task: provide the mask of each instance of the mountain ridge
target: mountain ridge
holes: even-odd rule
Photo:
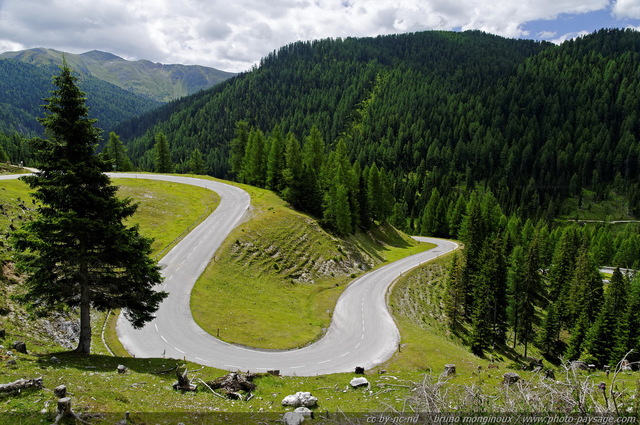
[[[0,53],[0,59],[11,59],[38,66],[49,65],[59,66],[64,58],[73,70],[83,75],[92,76],[136,94],[144,96],[158,102],[165,103],[210,87],[237,74],[199,65],[163,64],[142,59],[133,61],[128,60],[109,52],[93,50],[79,54],[70,53],[48,48],[40,47],[25,50]]]

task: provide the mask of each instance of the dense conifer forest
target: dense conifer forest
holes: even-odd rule
[[[257,67],[213,88],[164,106],[116,128],[136,168],[146,170],[206,173],[274,190],[294,207],[315,216],[335,233],[347,235],[387,220],[408,233],[460,239],[466,247],[452,262],[444,302],[451,332],[463,339],[477,355],[510,346],[528,352],[530,346],[552,361],[562,356],[602,364],[613,363],[640,344],[637,313],[640,300],[640,284],[617,270],[605,285],[597,268],[606,265],[640,269],[640,231],[637,223],[613,224],[609,217],[599,217],[599,224],[580,221],[592,206],[615,201],[620,217],[632,220],[640,216],[639,170],[640,162],[640,33],[633,30],[604,30],[559,45],[503,38],[478,32],[429,32],[358,39],[331,39],[289,44],[265,57]],[[2,145],[18,152],[21,143],[8,137]]]

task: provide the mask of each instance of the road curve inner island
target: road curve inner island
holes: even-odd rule
[[[339,298],[334,310],[330,327],[321,339],[303,348],[285,351],[256,349],[226,343],[205,332],[195,322],[190,311],[190,293],[196,281],[228,234],[239,224],[250,205],[250,197],[245,191],[237,187],[211,180],[167,175],[120,173],[109,173],[112,178],[135,178],[159,180],[199,186],[218,192],[221,200],[217,209],[170,250],[160,262],[164,281],[159,287],[169,293],[156,313],[156,318],[141,329],[134,329],[121,314],[116,324],[118,336],[126,350],[137,357],[161,357],[185,359],[200,364],[221,369],[260,372],[279,370],[282,375],[310,376],[352,371],[358,366],[369,369],[386,361],[398,348],[400,334],[386,306],[386,295],[390,286],[399,276],[425,262],[456,249],[458,245],[451,241],[433,238],[416,238],[421,241],[437,244],[433,249],[401,259],[363,275],[352,282]]]

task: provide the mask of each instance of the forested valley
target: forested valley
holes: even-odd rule
[[[210,89],[168,104],[116,128],[104,155],[129,154],[126,167],[152,171],[208,174],[274,190],[294,207],[314,216],[335,233],[347,235],[385,221],[408,233],[460,239],[466,247],[452,261],[444,302],[450,331],[462,338],[477,355],[508,345],[525,351],[534,347],[549,360],[581,358],[600,365],[615,363],[630,350],[640,348],[640,281],[617,271],[604,284],[598,268],[605,265],[640,269],[640,231],[638,223],[612,223],[619,220],[632,221],[640,216],[639,170],[640,162],[640,33],[632,30],[603,30],[559,45],[507,39],[478,32],[432,32],[365,38],[330,39],[289,44],[265,57],[257,67]],[[9,158],[28,158],[20,137],[0,138],[0,147]],[[616,206],[603,215],[597,208],[606,204]]]

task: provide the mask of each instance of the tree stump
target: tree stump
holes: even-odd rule
[[[65,385],[59,385],[58,387],[54,388],[53,393],[54,391],[54,395],[60,399],[61,399],[66,397],[67,389]]]
[[[444,376],[448,376],[455,375],[456,371],[456,365],[454,364],[446,364],[444,368],[444,373],[443,371]]]
[[[544,377],[547,379],[555,380],[556,379],[554,370],[552,369],[546,369],[544,372]]]
[[[196,391],[197,385],[191,383],[187,375],[188,370],[186,368],[184,372],[185,373],[181,373],[179,369],[177,369],[176,374],[178,381],[172,385],[175,390],[186,391]]]
[[[365,374],[365,369],[366,368],[362,367],[359,366],[355,368],[355,374]]]
[[[69,397],[65,397],[58,400],[57,408],[57,412],[58,414],[56,420],[56,422],[58,422],[60,417],[61,418],[67,416],[74,416],[74,415],[71,408],[71,398]]]
[[[117,366],[117,370],[118,374],[125,374],[127,370],[127,367],[121,364]]]

